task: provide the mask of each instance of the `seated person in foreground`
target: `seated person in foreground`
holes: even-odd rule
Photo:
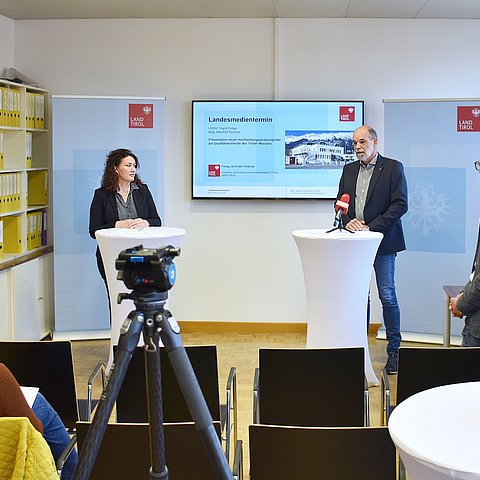
[[[53,456],[56,462],[70,441],[70,437],[62,421],[57,413],[40,392],[38,392],[34,401],[32,407],[29,406],[20,386],[11,372],[4,364],[0,363],[0,417],[27,417],[38,432],[42,433],[49,446]],[[62,479],[72,479],[78,460],[78,455],[75,448],[68,458],[62,470]]]

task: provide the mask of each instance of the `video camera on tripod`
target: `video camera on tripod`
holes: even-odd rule
[[[127,288],[134,290],[145,289],[165,292],[171,289],[175,283],[176,277],[176,267],[172,260],[180,254],[180,250],[170,245],[160,248],[143,248],[142,244],[120,252],[115,264],[117,271],[118,269],[117,279],[123,281]]]
[[[147,393],[149,420],[151,466],[149,473],[151,480],[168,480],[168,470],[165,461],[161,383],[161,371],[159,349],[161,339],[192,416],[219,480],[233,480],[232,473],[213,424],[211,415],[182,342],[178,324],[172,315],[165,307],[169,290],[174,286],[176,278],[176,268],[172,260],[180,254],[180,250],[170,245],[159,248],[143,248],[143,244],[121,251],[114,265],[118,271],[117,279],[122,280],[131,293],[119,293],[117,302],[127,299],[133,300],[136,308],[127,317],[122,326],[114,362],[111,369],[106,387],[98,404],[95,416],[89,429],[73,480],[88,480],[92,469],[119,391],[140,336],[143,332],[146,365]]]

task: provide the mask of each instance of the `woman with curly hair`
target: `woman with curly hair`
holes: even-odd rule
[[[137,174],[139,163],[137,156],[129,150],[121,148],[108,153],[100,188],[96,188],[90,209],[90,215],[89,232],[91,237],[95,239],[95,232],[101,229],[114,228],[141,229],[151,226],[161,226],[161,220],[157,212],[153,197],[146,184],[141,181]],[[98,246],[96,254],[99,271],[107,286],[105,271]]]

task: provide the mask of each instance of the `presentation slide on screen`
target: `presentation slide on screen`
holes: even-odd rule
[[[193,198],[335,198],[343,166],[354,159],[352,140],[353,131],[363,123],[363,101],[352,101],[193,101]]]

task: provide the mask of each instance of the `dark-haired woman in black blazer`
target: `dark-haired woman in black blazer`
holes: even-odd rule
[[[95,232],[100,229],[115,228],[141,229],[151,226],[161,226],[161,220],[157,212],[153,197],[146,184],[142,183],[136,172],[139,167],[138,157],[128,149],[117,149],[108,153],[100,188],[96,188],[90,209],[89,233],[91,237],[95,239]],[[99,272],[106,284],[105,271],[98,246],[96,253]]]

